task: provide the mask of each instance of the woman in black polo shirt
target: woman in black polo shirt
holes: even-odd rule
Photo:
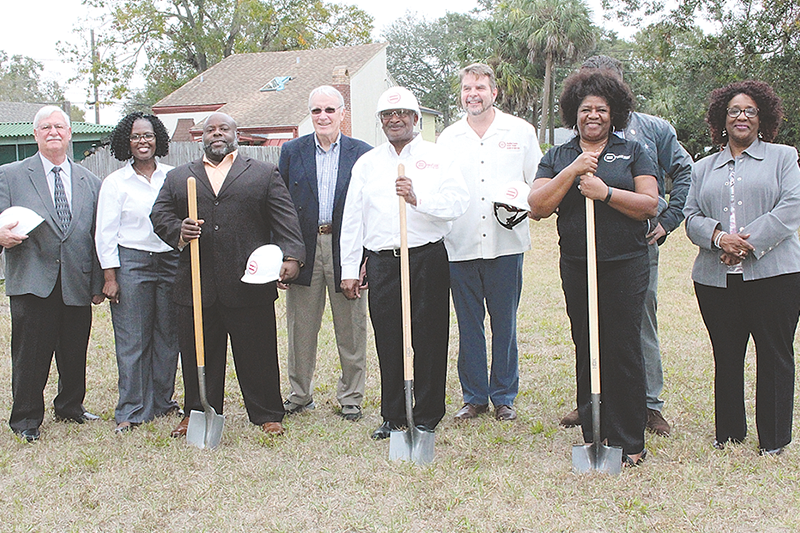
[[[576,129],[578,135],[565,144],[553,148],[542,158],[529,198],[533,218],[545,218],[556,212],[561,255],[560,266],[562,282],[576,352],[577,396],[585,442],[593,442],[591,419],[587,286],[585,198],[595,200],[602,395],[602,440],[623,448],[623,463],[636,466],[645,458],[644,433],[646,420],[645,383],[640,334],[644,297],[649,277],[646,235],[647,220],[657,214],[656,166],[638,143],[620,138],[612,131],[624,129],[635,100],[628,87],[614,75],[599,70],[581,70],[566,79],[560,102],[563,123]]]

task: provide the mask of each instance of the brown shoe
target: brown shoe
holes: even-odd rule
[[[669,438],[671,430],[670,424],[665,420],[660,411],[648,408],[646,427],[648,430],[658,435]]]
[[[175,438],[182,437],[186,436],[188,428],[189,422],[189,417],[184,417],[178,425],[174,428],[170,434],[171,437]]]
[[[261,425],[261,429],[266,433],[270,435],[278,436],[284,434],[284,429],[281,422],[267,422]]]
[[[511,406],[505,405],[500,405],[495,408],[495,419],[502,421],[511,421],[516,420],[517,416],[516,412]]]
[[[475,418],[479,415],[488,412],[488,404],[477,404],[465,403],[463,407],[457,411],[453,418],[458,421],[463,421]]]
[[[563,417],[560,421],[560,425],[567,428],[575,427],[580,425],[580,418],[578,409],[575,409]]]

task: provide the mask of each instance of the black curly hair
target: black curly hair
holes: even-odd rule
[[[115,158],[121,161],[126,161],[132,158],[130,137],[133,125],[135,121],[141,119],[148,120],[151,124],[156,137],[156,143],[155,156],[162,157],[168,155],[169,145],[169,135],[164,125],[159,118],[151,114],[145,114],[141,112],[133,112],[124,117],[118,124],[112,133],[111,138],[111,151]]]
[[[784,115],[781,100],[769,84],[755,80],[748,80],[732,83],[724,87],[716,89],[711,93],[709,106],[705,120],[709,127],[712,141],[715,145],[727,145],[727,136],[723,136],[723,132],[726,132],[727,107],[731,99],[740,94],[745,94],[756,102],[758,109],[759,129],[760,137],[767,142],[772,142],[777,134],[779,127]]]
[[[565,80],[559,103],[563,123],[569,128],[576,127],[578,108],[587,96],[597,96],[605,99],[611,110],[611,122],[614,130],[622,130],[627,125],[630,113],[634,107],[634,97],[628,86],[613,72],[605,69],[581,69],[572,74]]]

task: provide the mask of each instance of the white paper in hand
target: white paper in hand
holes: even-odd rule
[[[20,206],[12,206],[0,213],[0,227],[17,222],[19,223],[11,229],[12,233],[19,235],[26,235],[40,224],[44,219],[34,211],[28,208]]]

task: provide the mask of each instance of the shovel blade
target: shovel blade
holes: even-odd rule
[[[430,464],[434,458],[434,432],[422,431],[416,428],[391,431],[389,457],[391,461],[410,461],[419,465],[423,465]]]
[[[205,448],[214,449],[219,445],[221,438],[224,425],[224,416],[216,414],[213,407],[206,411],[191,411],[186,438],[189,443],[201,449]]]
[[[618,447],[607,446],[602,444],[588,444],[584,445],[574,445],[572,449],[572,461],[573,471],[577,473],[587,473],[596,472],[614,475],[619,475],[621,472],[622,456],[622,449]]]

